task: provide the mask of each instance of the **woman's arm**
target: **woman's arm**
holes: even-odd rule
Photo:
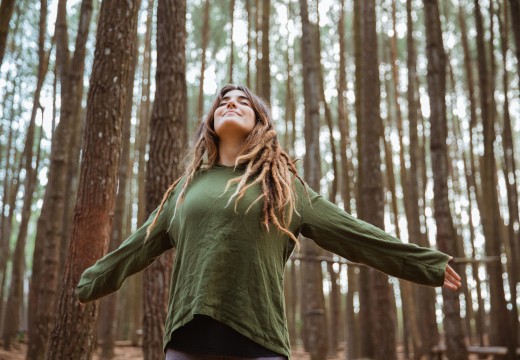
[[[174,246],[167,232],[169,220],[169,212],[166,203],[159,217],[156,225],[150,234],[149,238],[145,242],[146,236],[146,231],[155,216],[157,209],[152,213],[147,221],[115,250],[109,253],[99,260],[93,265],[84,271],[76,288],[76,292],[79,302],[85,302],[92,301],[107,295],[119,289],[127,277],[140,271],[148,266],[160,255]]]
[[[314,240],[320,247],[353,261],[364,264],[390,275],[424,285],[433,286],[444,286],[449,289],[456,290],[460,285],[460,276],[447,264],[452,258],[448,255],[432,249],[420,247],[414,244],[407,244],[392,236],[377,227],[356,218],[347,213],[312,190],[308,187],[308,197],[304,189],[299,192],[302,223],[299,230],[301,234]]]

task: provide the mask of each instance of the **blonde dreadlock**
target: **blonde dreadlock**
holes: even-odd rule
[[[186,179],[181,189],[175,205],[175,211],[184,199],[185,191],[192,181],[196,172],[201,168],[205,156],[210,167],[218,163],[218,143],[219,139],[214,129],[214,113],[226,93],[233,90],[240,90],[246,94],[256,115],[256,123],[254,128],[247,137],[240,153],[235,162],[235,167],[240,164],[246,164],[245,173],[228,181],[225,192],[234,184],[237,184],[236,190],[229,198],[228,205],[235,199],[235,210],[238,202],[250,187],[260,184],[262,193],[249,207],[247,211],[258,201],[263,200],[262,216],[261,221],[268,231],[270,223],[280,231],[286,234],[299,245],[298,239],[288,229],[295,206],[296,199],[294,185],[294,177],[303,183],[293,162],[285,151],[280,147],[268,107],[262,99],[252,93],[247,87],[238,85],[226,85],[219,92],[205,120],[199,126],[195,136],[195,143],[192,150],[192,160],[186,169],[182,177],[174,182],[165,193],[157,213],[147,230],[148,236],[155,225],[165,203],[182,178]]]

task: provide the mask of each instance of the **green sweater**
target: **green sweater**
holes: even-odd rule
[[[234,186],[222,194],[229,179],[243,174],[244,169],[221,166],[214,166],[197,173],[174,217],[174,207],[179,191],[175,191],[167,202],[149,239],[145,242],[146,229],[155,215],[155,211],[145,224],[134,233],[116,250],[106,255],[83,273],[77,288],[78,299],[83,302],[94,300],[117,290],[128,276],[144,269],[166,250],[176,246],[176,257],[172,272],[168,311],[165,327],[164,346],[168,342],[173,331],[192,320],[195,314],[207,315],[227,325],[259,344],[273,351],[290,357],[290,348],[284,304],[283,279],[285,265],[294,247],[293,241],[273,227],[267,232],[260,223],[261,202],[256,202],[246,215],[247,208],[260,194],[260,187],[250,188],[234,209],[234,201],[226,207],[230,195],[234,192]],[[289,230],[295,234],[299,233],[314,240],[320,247],[353,261],[365,264],[388,274],[424,285],[439,286],[443,284],[444,272],[449,256],[440,252],[410,244],[405,244],[376,227],[353,217],[310,189],[307,194],[302,184],[295,179],[297,197],[296,209]]]

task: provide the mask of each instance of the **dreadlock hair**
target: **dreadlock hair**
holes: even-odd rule
[[[245,86],[228,84],[221,89],[204,121],[198,127],[195,136],[191,159],[183,175],[170,186],[164,195],[157,213],[147,230],[147,236],[151,232],[165,203],[182,178],[186,179],[179,193],[175,206],[175,211],[184,199],[186,190],[192,181],[196,172],[200,169],[206,157],[207,166],[211,167],[217,163],[219,157],[218,148],[219,139],[214,128],[214,114],[225,94],[233,90],[239,90],[245,93],[255,113],[255,126],[246,138],[235,164],[235,168],[240,164],[245,164],[245,174],[229,180],[224,193],[234,184],[237,184],[236,190],[229,198],[228,205],[235,199],[235,210],[239,200],[243,197],[249,188],[259,184],[263,193],[248,207],[247,211],[258,201],[263,200],[262,216],[260,220],[268,232],[270,223],[280,231],[286,234],[299,246],[299,241],[288,229],[295,206],[296,199],[294,185],[295,178],[304,183],[298,174],[294,162],[280,146],[268,106],[262,99],[254,94]]]

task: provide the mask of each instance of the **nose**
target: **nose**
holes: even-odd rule
[[[227,106],[225,107],[230,108],[236,108],[236,105],[235,100],[230,99],[227,103]]]

